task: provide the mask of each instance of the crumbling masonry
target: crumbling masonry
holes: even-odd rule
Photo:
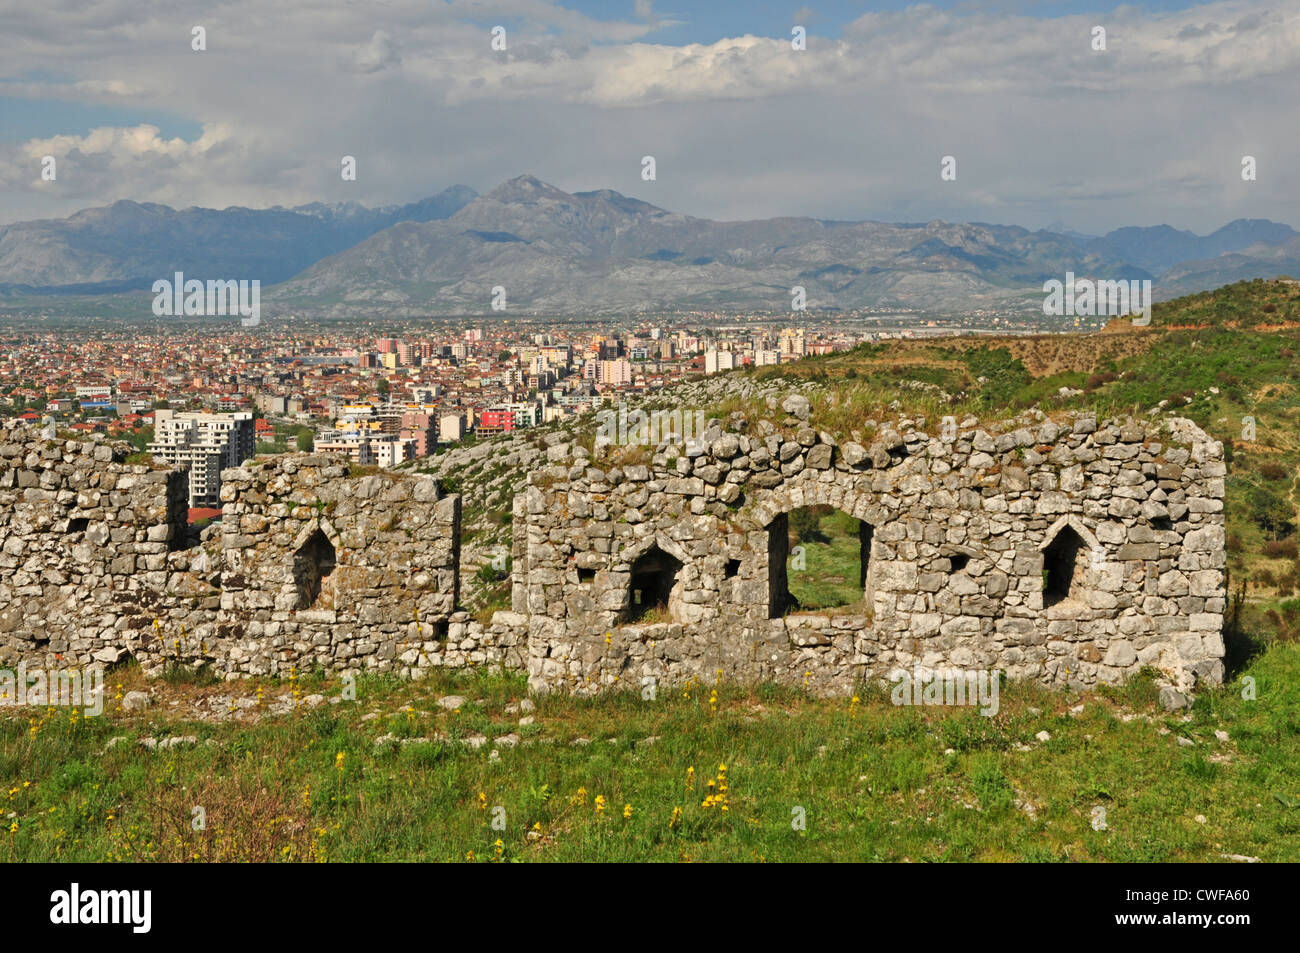
[[[583,692],[700,680],[777,681],[832,695],[912,666],[1005,670],[1010,677],[1081,686],[1118,682],[1150,664],[1183,690],[1223,680],[1225,581],[1222,446],[1189,421],[1097,423],[1093,418],[1019,420],[987,429],[971,419],[929,435],[917,419],[878,428],[870,445],[837,442],[807,425],[807,401],[791,397],[782,427],[766,421],[725,433],[717,420],[694,445],[647,448],[640,462],[616,462],[623,451],[557,444],[514,503],[513,606],[484,626],[458,610],[460,499],[416,473],[349,476],[345,462],[293,454],[224,471],[222,521],[198,534],[187,528],[183,472],[124,463],[125,447],[45,440],[19,424],[0,432],[0,664],[109,664],[130,653],[151,673],[169,662],[205,662],[227,677],[311,669],[390,671],[415,676],[439,666],[485,665],[527,670],[533,690]],[[822,503],[860,521],[863,605],[858,614],[791,611],[787,582],[788,513]]]
[[[791,397],[786,432],[761,421],[753,434],[710,431],[695,445],[656,453],[649,464],[596,466],[585,460],[535,473],[515,512],[515,612],[527,615],[529,681],[535,690],[589,691],[621,684],[772,680],[828,693],[849,693],[860,679],[881,679],[900,668],[999,669],[1010,677],[1081,686],[1119,682],[1149,664],[1183,689],[1223,680],[1225,569],[1222,446],[1189,421],[1098,424],[1094,417],[1012,422],[992,433],[970,419],[927,435],[915,420],[880,429],[870,446],[837,442],[806,424],[807,400]],[[860,614],[787,612],[787,514],[798,507],[825,504],[860,521],[864,601]],[[653,625],[635,621],[649,601]]]

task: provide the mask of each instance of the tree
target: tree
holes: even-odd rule
[[[821,516],[810,507],[805,507],[791,511],[789,518],[790,529],[799,542],[823,541],[825,538],[821,530]]]
[[[314,442],[314,433],[308,428],[303,427],[298,430],[296,445],[299,451],[308,452],[312,449]]]
[[[1252,520],[1263,529],[1271,533],[1274,540],[1290,530],[1294,514],[1287,500],[1266,487],[1259,486],[1254,488],[1249,492],[1248,501]]]

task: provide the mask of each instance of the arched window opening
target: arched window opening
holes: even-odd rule
[[[1043,551],[1043,604],[1045,608],[1067,601],[1081,600],[1086,582],[1088,566],[1088,554],[1085,540],[1069,525],[1062,527],[1050,544]]]
[[[645,623],[669,621],[671,617],[671,604],[673,591],[683,563],[657,546],[653,546],[632,563],[629,584],[629,602],[624,615],[624,621]]]
[[[334,605],[332,575],[336,565],[336,550],[323,531],[317,529],[304,543],[294,556],[294,580],[298,595],[296,609],[320,608],[333,609]]]

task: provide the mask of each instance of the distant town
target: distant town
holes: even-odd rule
[[[136,324],[88,319],[52,325],[30,320],[0,326],[0,417],[15,417],[71,435],[99,434],[133,443],[141,460],[188,468],[192,519],[219,514],[221,471],[255,455],[302,451],[342,454],[360,466],[390,467],[438,452],[438,447],[578,416],[632,395],[658,390],[680,379],[740,368],[774,366],[879,340],[961,334],[1030,333],[1049,329],[1024,313],[980,311],[954,317],[906,313],[776,317],[702,313],[616,323],[599,319],[472,319],[400,324],[292,320],[248,330],[225,322]]]

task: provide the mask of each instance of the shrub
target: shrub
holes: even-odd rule
[[[1268,541],[1263,544],[1261,551],[1264,556],[1270,558],[1277,558],[1296,559],[1300,554],[1300,549],[1294,536],[1283,540]]]

